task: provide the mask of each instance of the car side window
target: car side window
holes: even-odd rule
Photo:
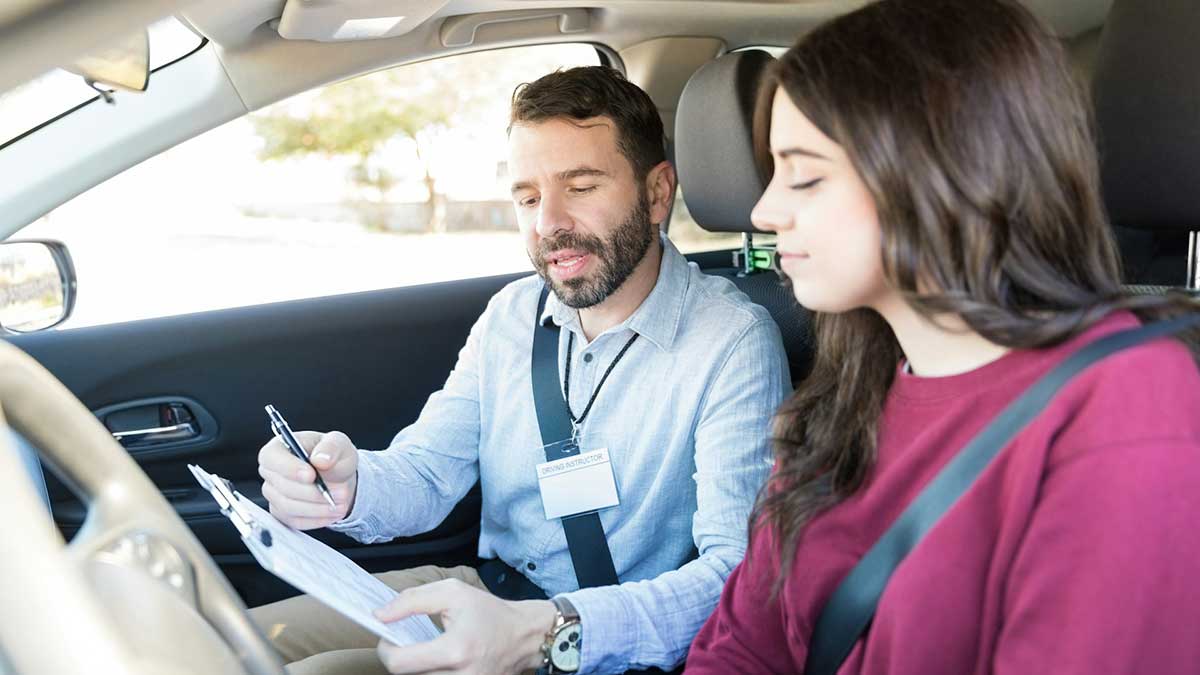
[[[740,233],[710,232],[705,230],[697,224],[689,212],[684,198],[682,185],[677,190],[669,224],[668,235],[679,250],[684,253],[692,253],[741,248],[743,237]]]
[[[455,56],[380,71],[297,95],[204,133],[134,167],[67,202],[21,231],[21,238],[53,238],[68,244],[79,277],[77,307],[64,329],[248,305],[532,270],[517,228],[508,187],[506,125],[513,88],[556,69],[600,63],[598,51],[588,44],[522,47]]]

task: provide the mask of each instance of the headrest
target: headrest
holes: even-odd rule
[[[763,51],[749,50],[726,54],[704,65],[690,78],[681,95],[676,114],[675,141],[676,165],[687,208],[695,222],[705,230],[720,232],[755,232],[750,220],[751,211],[765,189],[755,162],[752,138],[752,123],[759,82],[767,66],[775,59]]]
[[[1196,0],[1116,0],[1107,18],[1098,53],[1093,83],[1099,138],[1104,197],[1113,223],[1124,226],[1150,230],[1200,230],[1200,75],[1200,3]]]

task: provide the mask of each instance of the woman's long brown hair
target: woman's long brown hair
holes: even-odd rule
[[[975,332],[996,344],[1021,349],[1058,345],[1117,309],[1131,309],[1144,319],[1195,310],[1195,303],[1183,296],[1135,296],[1123,290],[1118,254],[1102,204],[1090,104],[1058,40],[1013,0],[882,0],[823,25],[792,47],[767,73],[757,110],[755,136],[764,171],[770,172],[767,142],[773,96],[784,92],[805,116],[845,150],[873,198],[881,226],[883,270],[888,281],[926,318],[956,314]],[[777,414],[774,427],[776,466],[751,519],[752,537],[768,526],[777,534],[782,562],[776,591],[788,576],[805,523],[862,488],[875,462],[877,425],[902,354],[889,325],[871,309],[816,316],[816,354],[812,370]]]

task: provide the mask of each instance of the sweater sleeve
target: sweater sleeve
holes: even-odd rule
[[[1200,531],[1194,518],[1200,511],[1200,444],[1193,440],[1167,438],[1159,441],[1116,444],[1073,454],[1046,469],[1038,501],[1015,557],[1004,595],[1005,617],[991,670],[999,675],[1050,671],[1062,675],[1102,673],[1154,673],[1164,675],[1194,673],[1200,661],[1200,643],[1194,636],[1200,621]]]
[[[784,593],[772,594],[780,563],[776,554],[775,537],[769,528],[763,528],[754,534],[746,557],[729,576],[716,609],[699,632],[688,655],[686,671],[687,675],[727,675],[732,672],[747,675],[763,673],[789,673],[794,669],[783,617],[782,600]]]

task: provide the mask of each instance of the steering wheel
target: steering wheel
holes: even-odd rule
[[[0,476],[6,477],[0,495],[5,522],[0,555],[0,672],[7,665],[19,673],[120,673],[157,674],[216,673],[284,675],[278,654],[249,618],[245,605],[200,543],[144,473],[89,410],[36,361],[8,342],[0,342]],[[25,438],[87,504],[87,517],[76,538],[66,544],[34,487],[26,479],[11,435],[3,427],[5,421]]]

